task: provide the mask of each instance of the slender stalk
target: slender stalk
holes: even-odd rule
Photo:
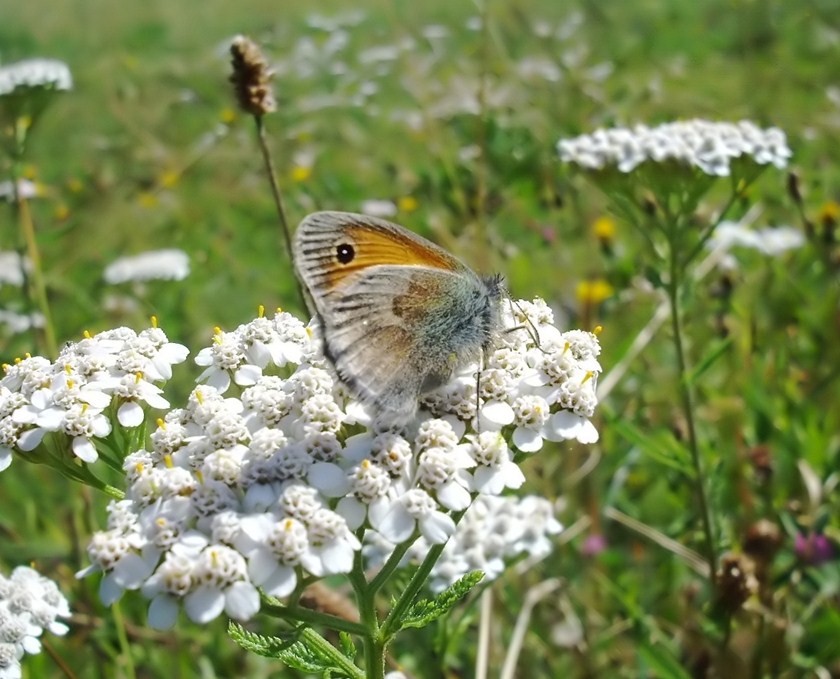
[[[123,617],[119,602],[115,602],[112,606],[112,613],[116,630],[121,653],[122,667],[126,677],[133,679],[136,677],[136,673],[133,661],[132,650],[126,631],[125,621]]]
[[[67,664],[62,656],[58,654],[56,650],[53,648],[48,639],[42,639],[41,642],[43,648],[61,671],[64,676],[68,679],[78,679],[77,676]]]
[[[395,604],[383,623],[381,629],[382,636],[388,638],[396,632],[404,615],[415,599],[445,547],[445,543],[432,546],[426,557],[415,572],[405,590]]]
[[[695,473],[695,491],[699,506],[705,539],[705,554],[709,569],[709,576],[713,596],[716,589],[716,566],[717,560],[716,545],[709,505],[705,488],[705,474],[703,462],[699,448],[694,417],[695,410],[694,406],[693,389],[688,379],[689,371],[683,343],[683,331],[679,296],[681,288],[679,250],[673,238],[669,240],[670,275],[667,287],[673,337],[678,367],[680,399],[687,427],[689,449]]]
[[[20,179],[19,164],[15,161],[12,172],[13,196],[20,228],[26,245],[27,254],[32,266],[31,277],[34,300],[44,318],[44,326],[42,336],[42,350],[46,356],[57,356],[57,345],[48,300],[45,281],[40,253],[37,242],[34,225],[26,199],[20,195],[19,186]]]
[[[380,625],[375,606],[377,588],[369,584],[365,578],[364,561],[360,550],[355,556],[353,569],[349,575],[349,579],[355,594],[361,625],[364,631],[360,634],[363,644],[364,664],[367,676],[382,679],[385,671],[385,648],[387,642],[380,633]],[[364,531],[360,531],[357,535],[361,540]]]
[[[367,632],[367,628],[359,623],[351,621],[335,616],[296,606],[288,606],[267,602],[263,606],[263,611],[270,615],[287,620],[293,620],[332,629],[362,636]]]
[[[508,644],[507,651],[500,675],[500,679],[515,679],[517,664],[529,627],[533,611],[537,604],[561,587],[563,583],[558,579],[554,578],[543,581],[532,587],[527,591],[524,602],[518,615],[511,640]]]
[[[674,554],[681,559],[700,576],[705,578],[709,577],[709,570],[708,565],[701,555],[646,524],[641,522],[613,507],[605,507],[604,516],[609,519],[613,520],[636,532]]]
[[[695,245],[688,253],[682,261],[684,266],[688,266],[702,250],[718,226],[725,218],[728,214],[730,210],[741,196],[746,187],[739,191],[737,186],[733,184],[731,195],[718,214],[717,218],[702,232],[700,237]]]
[[[399,566],[402,559],[405,554],[416,541],[416,536],[415,538],[399,544],[371,582],[369,586],[369,590],[371,594],[375,594],[390,578],[392,574]]]
[[[482,592],[480,600],[480,617],[477,655],[475,674],[475,679],[486,679],[487,677],[490,655],[490,632],[492,613],[492,605],[493,601],[492,590],[489,586]]]
[[[615,362],[609,373],[599,379],[597,392],[599,401],[604,401],[615,386],[621,380],[640,353],[646,348],[670,315],[670,303],[666,296],[659,304],[654,313],[625,352],[621,359]],[[723,255],[723,250],[717,248],[704,258],[692,271],[692,280],[701,281],[717,264]]]
[[[385,669],[385,647],[387,642],[381,633],[380,625],[375,606],[376,595],[373,587],[368,586],[365,580],[362,558],[359,551],[350,579],[356,593],[360,619],[365,631],[362,635],[366,674],[371,679],[383,679]]]
[[[290,229],[281,193],[277,179],[276,170],[270,150],[268,146],[265,128],[262,116],[254,116],[259,144],[269,181],[284,240],[286,250],[289,261],[293,262],[293,248]],[[310,308],[300,283],[296,276],[296,285],[299,297],[304,309]]]

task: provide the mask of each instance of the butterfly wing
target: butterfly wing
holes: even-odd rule
[[[416,408],[416,403],[429,374],[433,372],[446,372],[446,356],[438,345],[428,341],[428,316],[425,311],[405,305],[404,300],[412,298],[420,285],[430,289],[440,288],[442,275],[433,271],[413,271],[406,267],[381,266],[370,270],[349,281],[339,295],[332,295],[324,300],[329,310],[319,314],[323,328],[325,354],[334,365],[341,379],[362,401],[372,403],[381,411],[387,412],[395,419],[409,419]]]
[[[363,401],[371,403],[397,420],[408,420],[415,410],[417,398],[429,378],[451,371],[452,346],[441,339],[453,335],[452,318],[458,318],[458,296],[452,292],[481,285],[481,280],[461,262],[437,246],[390,222],[352,213],[323,212],[310,215],[299,225],[295,243],[295,261],[299,276],[309,291],[322,327],[325,355],[333,363],[340,378]]]
[[[360,214],[324,211],[311,214],[302,221],[295,234],[294,257],[298,275],[312,295],[314,301],[338,287],[349,278],[374,266],[416,266],[476,276],[469,268],[440,247],[400,226],[384,220]]]

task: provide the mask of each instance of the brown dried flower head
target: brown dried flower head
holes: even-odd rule
[[[261,116],[276,110],[276,102],[270,82],[273,74],[264,55],[256,43],[244,36],[238,36],[232,41],[231,48],[233,72],[230,79],[234,86],[236,97],[241,108],[246,112],[255,116]]]
[[[730,614],[737,612],[749,598],[757,592],[759,584],[754,573],[754,563],[749,557],[739,554],[726,553],[721,559],[721,564],[717,574],[718,590],[716,603],[719,609],[723,610]]]

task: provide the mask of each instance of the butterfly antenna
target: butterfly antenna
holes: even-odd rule
[[[482,348],[481,360],[476,373],[476,430],[477,434],[481,434],[480,405],[480,394],[481,374],[487,362],[487,353],[486,348]]]
[[[509,297],[508,300],[511,305],[512,310],[516,308],[525,319],[525,323],[506,329],[505,333],[511,333],[520,330],[526,330],[533,341],[536,347],[545,353],[541,346],[538,330],[536,326],[520,305]]]

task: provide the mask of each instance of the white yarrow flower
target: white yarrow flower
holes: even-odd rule
[[[453,515],[474,506],[479,493],[490,497],[485,504],[525,482],[516,454],[540,450],[546,440],[592,440],[599,347],[595,336],[581,331],[559,332],[544,301],[520,302],[504,313],[506,326],[520,330],[502,334],[476,384],[477,366],[468,366],[440,389],[425,396],[415,421],[397,429],[361,408],[318,353],[319,344],[300,321],[282,312],[250,321],[231,332],[216,331],[212,346],[200,351],[196,362],[206,368],[185,405],[164,415],[151,436],[152,449],[134,451],[123,461],[128,484],[125,501],[109,506],[109,528],[93,537],[89,550],[92,566],[79,575],[102,572],[101,598],[112,603],[127,589],[138,590],[150,601],[149,620],[156,629],[173,626],[182,607],[193,621],[206,622],[223,613],[244,621],[259,611],[258,586],[272,596],[286,597],[306,581],[352,571],[365,538],[365,558],[371,558],[374,541],[383,559],[397,544],[417,540],[424,545],[443,544],[457,532]],[[124,408],[128,425],[163,398],[148,375],[149,353],[165,351],[163,339],[121,330],[85,344],[65,357],[72,374],[92,370],[85,393],[103,393]],[[8,371],[0,395],[0,437],[6,417],[10,450],[18,450],[18,441],[64,402],[54,385],[53,366],[26,359]],[[540,524],[497,520],[497,535],[447,560],[435,577],[441,583],[477,567],[498,575],[510,554],[547,549],[550,532],[560,526],[540,516]]]
[[[369,199],[362,202],[360,209],[362,213],[376,217],[385,218],[389,218],[395,216],[398,210],[396,204],[391,200]]]
[[[151,280],[182,280],[187,277],[190,271],[188,254],[178,249],[162,249],[119,258],[107,266],[103,275],[105,282],[112,285],[130,282],[139,282]]]
[[[695,119],[664,124],[653,128],[642,125],[604,129],[569,139],[561,139],[556,146],[562,161],[572,163],[588,170],[604,170],[613,166],[621,173],[629,173],[645,162],[663,163],[673,161],[681,165],[694,166],[706,174],[714,176],[730,176],[732,160],[745,157],[760,165],[770,164],[783,169],[792,155],[783,131],[774,127],[763,129],[748,120],[735,123],[717,122]]]
[[[731,253],[737,248],[742,248],[755,251],[771,257],[782,255],[790,250],[797,249],[805,245],[805,236],[801,231],[790,226],[768,227],[760,229],[751,229],[741,222],[725,221],[719,224],[705,246],[710,250],[719,250],[726,253],[721,263],[724,268],[731,269],[737,268],[737,261]]]
[[[20,661],[25,654],[38,654],[42,647],[40,638],[45,630],[63,637],[70,629],[61,619],[70,617],[69,604],[54,582],[42,576],[30,567],[21,566],[14,569],[9,577],[0,574],[0,677],[21,677]]]
[[[116,401],[117,423],[125,427],[137,427],[145,417],[142,403],[151,408],[169,408],[169,403],[161,396],[162,390],[152,382],[164,380],[171,376],[171,366],[186,359],[187,349],[183,345],[169,342],[162,330],[152,327],[138,334],[126,328],[107,331],[64,346],[54,364],[40,357],[30,357],[5,367],[6,374],[0,384],[0,470],[10,461],[4,450],[16,449],[23,453],[36,450],[46,435],[67,437],[72,453],[84,462],[95,462],[98,458],[95,440],[108,436],[114,425],[109,418],[109,406]],[[1,398],[8,392],[15,395],[14,407],[5,412],[2,406],[11,397]]]
[[[62,91],[72,89],[73,83],[70,71],[66,63],[54,59],[32,58],[0,66],[0,96],[16,93],[27,88],[41,88]]]
[[[42,195],[42,189],[39,185],[32,181],[27,179],[19,179],[17,183],[17,198],[28,200]],[[15,184],[10,180],[0,181],[0,199],[10,202],[15,201]],[[18,273],[20,272],[21,260],[20,255],[15,252],[0,252],[0,264],[16,266]],[[29,268],[29,262],[28,258],[23,258],[25,263]],[[15,274],[12,270],[9,274]],[[19,260],[14,263],[14,259]],[[0,271],[4,270],[0,267]]]

